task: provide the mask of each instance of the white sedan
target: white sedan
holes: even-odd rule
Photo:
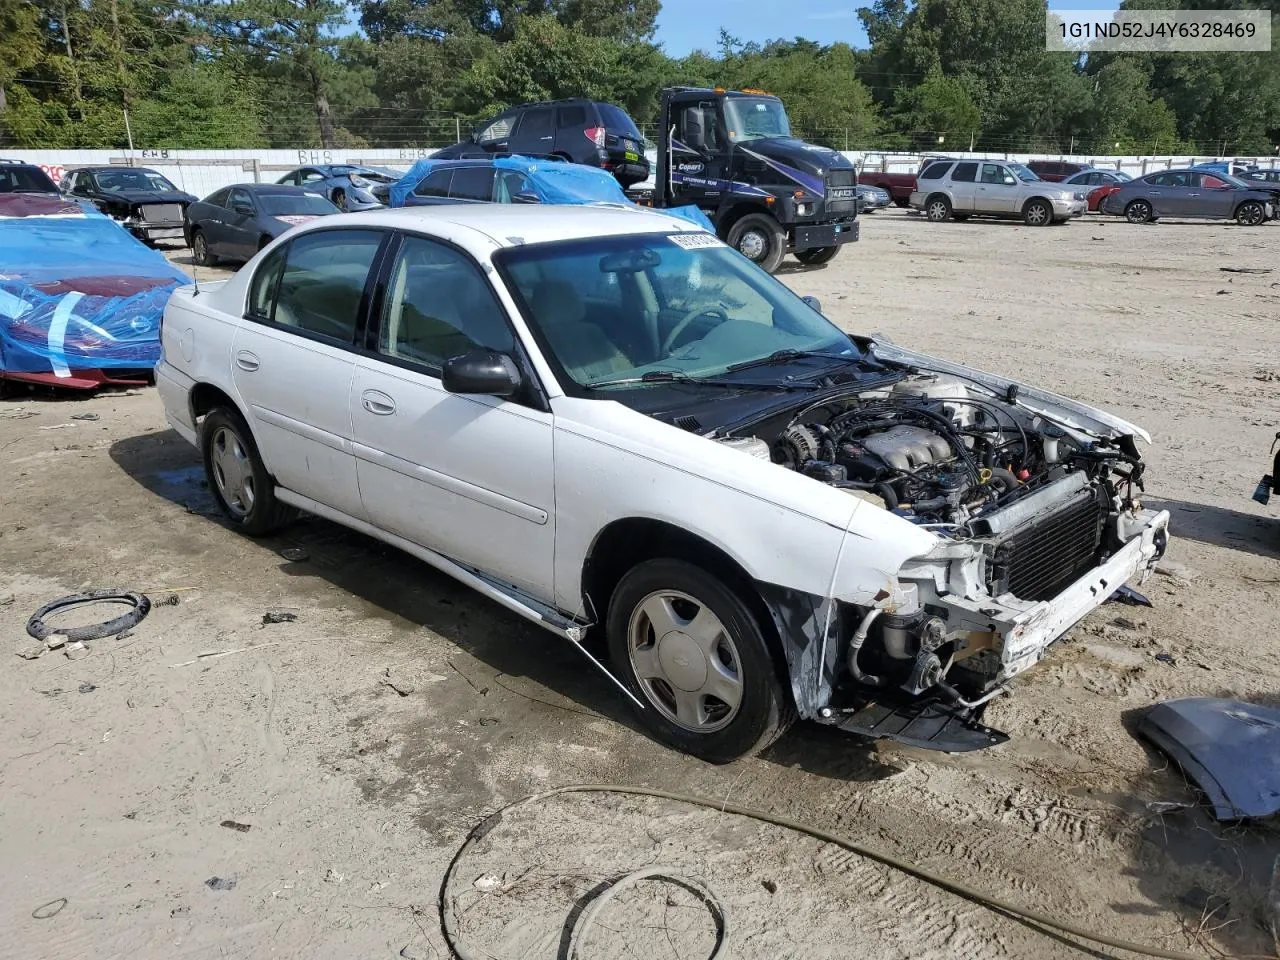
[[[214,496],[230,521],[251,536],[269,533],[303,510],[369,534],[419,557],[574,644],[627,694],[655,737],[712,761],[727,762],[771,743],[795,716],[945,750],[977,749],[1008,738],[980,724],[983,706],[1075,623],[1163,553],[1168,516],[1140,506],[1142,430],[1112,415],[1027,386],[840,331],[807,301],[692,224],[642,210],[467,205],[350,214],[303,225],[276,240],[227,282],[175,291],[165,315],[157,380],[170,425],[201,450]],[[608,666],[583,646],[592,627],[604,635]]]

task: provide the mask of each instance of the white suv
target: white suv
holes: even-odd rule
[[[1028,226],[1044,226],[1081,216],[1087,211],[1087,195],[1077,187],[1043,180],[1026,166],[1011,162],[964,160],[935,160],[925,164],[918,176],[916,188],[909,200],[911,207],[923,211],[930,221],[963,220],[972,215],[1022,219]]]
[[[710,235],[683,221],[639,210],[474,205],[348,214],[301,226],[275,241],[226,283],[175,292],[165,314],[157,379],[169,423],[202,451],[212,491],[230,522],[252,536],[271,532],[301,509],[372,535],[417,556],[574,644],[620,685],[656,737],[713,761],[729,761],[770,742],[795,715],[944,750],[976,749],[1007,738],[979,723],[982,705],[1043,655],[1050,643],[1163,552],[1168,515],[1142,509],[1133,492],[1142,472],[1134,425],[1074,401],[838,330],[807,302]],[[604,633],[611,669],[584,647],[590,626]]]

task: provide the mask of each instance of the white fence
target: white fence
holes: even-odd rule
[[[254,150],[240,149],[218,150],[4,150],[5,158],[39,164],[57,180],[67,171],[80,166],[113,164],[151,167],[159,171],[188,193],[203,197],[224,186],[247,182],[274,182],[296,167],[312,164],[346,163],[376,165],[405,171],[417,159],[431,156],[434,150],[427,148],[337,148],[330,150]],[[1071,161],[1141,175],[1149,171],[1226,160],[1255,164],[1266,169],[1280,168],[1280,159],[1275,157],[1141,156],[1112,156],[979,153],[957,151],[946,155],[974,159],[998,159],[1025,162],[1038,159]],[[873,151],[849,151],[844,154],[861,169],[914,174],[924,154]],[[649,160],[654,163],[657,157],[650,151]]]

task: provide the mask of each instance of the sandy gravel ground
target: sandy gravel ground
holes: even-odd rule
[[[1130,733],[1137,711],[1163,698],[1197,694],[1280,701],[1280,513],[1251,503],[1280,414],[1280,227],[1161,223],[1146,227],[1091,220],[1040,230],[1000,222],[933,225],[894,209],[865,219],[863,240],[824,270],[783,275],[841,324],[1036,383],[1111,408],[1152,431],[1148,498],[1173,510],[1175,574],[1149,580],[1154,610],[1108,605],[1087,620],[987,718],[1014,740],[984,754],[948,758],[799,728],[763,756],[718,769],[663,749],[638,732],[623,704],[565,645],[405,556],[317,519],[254,543],[218,523],[193,450],[166,428],[153,390],[68,399],[21,395],[0,403],[0,630],[9,652],[0,690],[0,954],[21,958],[446,957],[436,909],[442,872],[457,846],[483,815],[524,794],[567,783],[619,781],[727,799],[800,817],[1060,916],[1168,947],[1270,953],[1261,907],[1280,833],[1265,826],[1219,827],[1199,808],[1154,814],[1148,803],[1196,801],[1194,791]],[[574,796],[516,811],[460,867],[464,932],[481,957],[555,958],[574,904],[606,877],[656,863],[704,878],[729,905],[731,955],[740,959],[1080,957],[1073,946],[826,845],[727,815],[641,799]],[[162,601],[131,636],[95,642],[86,658],[19,659],[26,617],[46,600],[86,587],[135,587]],[[587,945],[590,957],[697,960],[711,944],[708,916],[689,894],[651,884],[621,898]],[[1276,266],[1268,275],[1226,274],[1221,266]],[[294,612],[297,621],[262,626],[264,611]],[[490,875],[500,884],[486,894],[473,881]]]

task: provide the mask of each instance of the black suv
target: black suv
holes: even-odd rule
[[[50,195],[57,197],[61,196],[59,189],[49,176],[37,165],[19,161],[0,159],[0,193],[16,193]]]
[[[515,154],[536,157],[552,157],[602,168],[612,173],[624,188],[648,179],[651,167],[644,154],[644,138],[628,114],[615,105],[584,99],[571,99],[514,106],[476,128],[468,140],[434,153],[433,159],[463,159]]]

